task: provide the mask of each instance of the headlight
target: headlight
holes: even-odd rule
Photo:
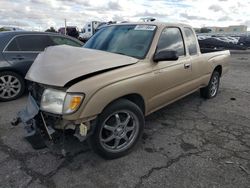
[[[41,110],[42,110],[53,113],[58,114],[62,114],[63,110],[63,106],[66,95],[66,92],[60,91],[61,90],[50,89],[46,89],[43,93],[41,101]]]
[[[66,92],[54,89],[46,89],[43,94],[42,96],[41,103],[41,110],[52,113],[57,114],[66,114],[71,113],[77,110],[79,107],[83,99],[83,94],[76,94],[66,93]]]

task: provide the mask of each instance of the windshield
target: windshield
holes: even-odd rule
[[[99,30],[93,37],[89,39],[87,43],[83,46],[86,48],[95,49],[114,53],[121,54],[134,57],[141,59],[145,57],[147,53],[154,35],[157,26],[151,25],[112,25],[114,26],[109,26]]]

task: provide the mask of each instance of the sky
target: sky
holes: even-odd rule
[[[154,17],[158,21],[187,23],[194,27],[215,26],[221,26],[238,25],[242,24],[248,26],[248,30],[250,30],[250,0],[183,0],[0,0],[0,26],[15,26],[29,30],[44,30],[52,26],[57,29],[60,27],[64,26],[64,19],[67,19],[67,25],[76,26],[80,29],[89,21],[139,21],[140,18],[145,17]]]

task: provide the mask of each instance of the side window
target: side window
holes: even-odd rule
[[[184,30],[186,38],[186,42],[188,47],[189,53],[191,55],[195,55],[199,52],[197,52],[197,47],[196,38],[193,31],[189,28],[184,28]]]
[[[22,35],[24,36],[20,36],[16,37],[16,40],[19,47],[20,48],[19,51],[42,51],[47,47],[53,45],[52,41],[50,41],[49,37],[45,35]]]
[[[58,36],[50,36],[50,37],[52,40],[55,46],[56,45],[65,45],[63,44],[67,45],[79,47],[83,46],[81,44],[74,41],[70,39]]]
[[[8,45],[5,50],[6,51],[19,51],[19,48],[15,37]]]
[[[159,51],[168,50],[176,50],[179,56],[181,56],[185,55],[185,50],[184,46],[183,39],[181,32],[179,28],[166,28],[163,30],[158,43],[157,49],[158,53]]]

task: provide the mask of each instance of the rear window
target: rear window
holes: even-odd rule
[[[31,52],[42,51],[47,47],[53,45],[53,43],[51,39],[46,35],[25,35],[21,36],[17,36],[14,40],[13,39],[6,49],[6,51],[27,51]]]
[[[17,44],[16,37],[15,39],[11,41],[11,42],[7,47],[5,50],[6,51],[19,51],[18,45]]]
[[[50,36],[51,40],[53,41],[54,45],[65,45],[63,44],[73,46],[79,47],[83,46],[81,44],[76,42],[76,41],[63,37],[59,36]]]
[[[186,37],[186,41],[188,48],[188,50],[190,55],[196,55],[198,53],[197,48],[196,38],[193,31],[189,28],[184,28],[185,35]]]

